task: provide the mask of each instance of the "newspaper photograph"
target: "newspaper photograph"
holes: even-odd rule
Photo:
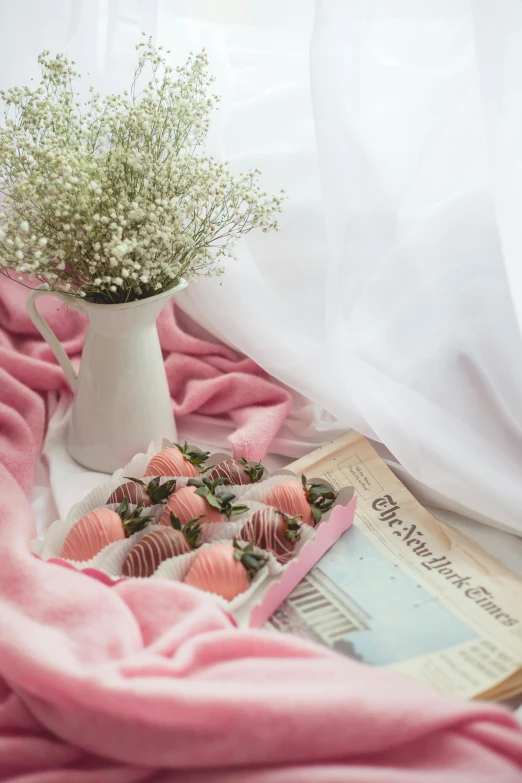
[[[311,639],[359,661],[389,668],[446,692],[465,697],[508,698],[522,690],[522,579],[489,555],[467,536],[427,512],[390,470],[363,436],[351,431],[336,442],[328,444],[289,466],[292,470],[309,478],[324,478],[337,488],[353,485],[358,497],[354,526],[343,535],[273,615],[268,624],[273,629]]]

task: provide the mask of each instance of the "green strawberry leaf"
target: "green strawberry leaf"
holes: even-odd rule
[[[140,479],[139,479],[132,477],[125,477],[126,480],[131,481],[135,483],[145,487],[145,482]]]

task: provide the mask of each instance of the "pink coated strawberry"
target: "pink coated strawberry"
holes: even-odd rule
[[[265,504],[281,510],[290,517],[300,516],[303,523],[312,526],[319,523],[323,514],[331,508],[336,499],[337,494],[329,484],[314,481],[308,482],[303,474],[300,482],[293,480],[284,481],[276,485],[268,492],[263,501]]]
[[[183,446],[176,444],[172,447],[165,448],[151,459],[148,465],[145,473],[145,477],[154,476],[169,476],[198,477],[201,472],[200,468],[206,460],[210,456],[210,452],[204,452],[198,449],[190,449],[186,441]]]
[[[101,508],[90,512],[83,516],[70,530],[65,540],[61,553],[61,557],[71,560],[82,561],[88,560],[93,557],[107,545],[131,535],[144,527],[151,518],[150,516],[139,516],[143,507],[139,505],[135,510],[131,511],[127,500],[123,500],[116,512],[106,508]]]
[[[235,540],[234,545],[224,544],[217,544],[199,553],[190,567],[184,579],[184,583],[221,596],[227,600],[231,600],[238,595],[246,591],[255,576],[265,563],[266,559],[254,553],[252,544],[242,546]]]

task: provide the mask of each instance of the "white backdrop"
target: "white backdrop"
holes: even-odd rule
[[[124,88],[130,76],[141,29],[172,49],[174,62],[182,62],[189,50],[206,46],[223,102],[209,143],[237,169],[260,166],[266,189],[285,187],[290,196],[281,234],[249,236],[221,286],[209,280],[190,287],[183,306],[207,326],[313,402],[298,424],[319,439],[351,426],[384,443],[431,499],[522,534],[522,338],[522,179],[522,7],[517,0],[295,0],[21,0],[0,0],[0,88],[37,76],[36,56],[43,48],[70,53],[93,82],[106,91]]]

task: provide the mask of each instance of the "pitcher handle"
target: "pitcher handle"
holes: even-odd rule
[[[60,342],[51,328],[36,308],[36,301],[40,296],[51,295],[55,296],[63,301],[63,298],[57,293],[46,289],[42,290],[43,286],[31,291],[26,302],[26,310],[33,323],[42,335],[50,347],[63,371],[74,393],[78,382],[78,376],[66,352]]]

